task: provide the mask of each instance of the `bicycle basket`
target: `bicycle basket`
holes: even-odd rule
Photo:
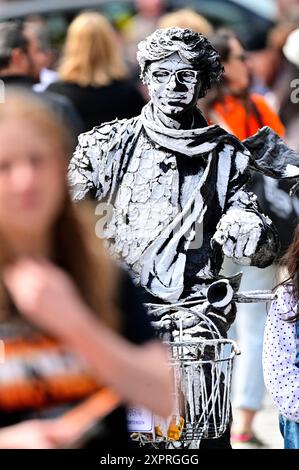
[[[152,442],[153,445],[163,442],[185,441],[197,441],[208,438],[218,438],[226,431],[230,418],[230,394],[233,359],[239,352],[236,344],[233,340],[221,339],[208,340],[200,339],[196,341],[171,342],[167,344],[171,353],[170,365],[174,378],[174,412],[163,431],[159,425],[155,427],[155,432],[154,436],[135,434],[134,438],[138,440],[141,445]]]
[[[172,358],[172,365],[175,383],[175,414],[184,417],[185,425],[180,440],[197,440],[205,438],[218,438],[226,431],[230,418],[230,394],[233,359],[238,350],[234,341],[223,339],[216,340],[200,340],[196,342],[170,343]]]

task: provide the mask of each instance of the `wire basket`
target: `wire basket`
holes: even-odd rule
[[[213,340],[199,340],[195,342],[181,342],[169,343],[171,354],[171,364],[174,376],[175,390],[175,415],[178,421],[181,416],[184,420],[184,425],[179,440],[188,441],[220,437],[226,430],[231,417],[230,404],[230,395],[233,360],[234,356],[239,353],[236,343],[232,340],[220,339]]]
[[[226,430],[231,417],[230,406],[230,394],[233,360],[235,355],[239,353],[237,345],[233,340],[219,339],[210,340],[202,339],[203,340],[175,342],[167,343],[171,354],[169,363],[174,377],[174,413],[163,426],[158,422],[153,435],[136,433],[132,437],[142,445],[149,444],[157,448],[162,442],[177,447],[180,443],[195,442],[199,445],[201,439],[214,438],[220,437]]]

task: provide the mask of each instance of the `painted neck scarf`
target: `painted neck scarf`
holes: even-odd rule
[[[141,115],[142,124],[148,137],[155,143],[169,151],[179,153],[191,157],[195,157],[209,152],[215,148],[219,142],[228,133],[217,125],[208,126],[185,130],[186,129],[175,129],[167,127],[155,116],[153,114],[152,104],[148,103],[142,110]]]
[[[150,101],[143,109],[141,113],[141,122],[149,138],[155,143],[166,149],[186,156],[193,157],[199,156],[210,152],[218,145],[220,141],[227,140],[228,135],[230,140],[243,146],[243,152],[246,148],[250,153],[250,165],[251,169],[270,177],[282,179],[295,178],[299,178],[298,155],[284,143],[283,139],[267,126],[262,127],[257,133],[241,142],[236,138],[228,133],[218,125],[213,125],[205,127],[200,127],[188,130],[167,128],[153,113],[152,104]]]

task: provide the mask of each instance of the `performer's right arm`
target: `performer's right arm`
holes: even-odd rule
[[[250,154],[247,149],[240,147],[240,143],[228,146],[233,157],[226,195],[226,200],[222,216],[212,239],[222,246],[223,253],[228,257],[232,258],[237,264],[256,266],[262,268],[266,267],[272,264],[278,252],[279,245],[277,232],[271,220],[261,212],[256,196],[246,188],[250,176],[249,169]]]

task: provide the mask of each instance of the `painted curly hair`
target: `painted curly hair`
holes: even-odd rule
[[[176,52],[180,55],[181,59],[186,61],[193,65],[195,69],[200,71],[203,84],[201,89],[201,93],[199,97],[203,97],[211,86],[213,82],[217,82],[220,78],[224,70],[217,52],[203,35],[187,29],[173,27],[165,29],[159,29],[138,44],[137,60],[138,60],[141,70],[140,78],[146,83],[146,71],[149,64],[167,57]]]

